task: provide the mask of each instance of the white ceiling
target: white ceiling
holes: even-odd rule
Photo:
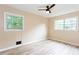
[[[31,12],[36,14],[39,15],[46,17],[51,17],[60,15],[72,12],[77,11],[79,10],[79,4],[56,4],[56,5],[53,9],[52,7],[52,11],[51,9],[52,13],[48,14],[47,15],[45,11],[38,11],[38,8],[45,8],[46,5],[49,5],[47,4],[10,4],[7,6],[11,6],[11,7],[19,9],[25,11]]]

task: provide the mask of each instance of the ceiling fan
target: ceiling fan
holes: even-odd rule
[[[56,5],[54,4],[50,5],[48,5],[47,4],[46,9],[37,9],[40,11],[46,11],[47,13],[51,13],[51,10],[50,9]]]

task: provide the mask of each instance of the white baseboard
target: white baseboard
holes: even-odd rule
[[[59,38],[59,40],[55,38],[51,39],[50,37],[49,40],[59,41],[60,42],[71,45],[77,47],[79,47],[79,44],[67,41],[61,40]]]
[[[6,48],[0,49],[0,52],[6,51],[7,50],[15,48],[22,46],[22,44],[18,45],[16,45]]]
[[[44,41],[42,40],[38,40],[34,41],[22,44],[18,45],[15,45],[7,48],[1,49],[0,48],[0,52],[1,52],[11,49],[23,46],[23,45],[27,45],[33,43],[41,41]],[[44,38],[44,40],[45,40],[45,39]]]

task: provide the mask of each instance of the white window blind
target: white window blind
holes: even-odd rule
[[[54,26],[55,24],[54,29],[57,30],[77,30],[78,25],[77,27],[78,23],[78,17],[74,17],[70,18],[67,18],[63,20],[56,20]]]
[[[55,30],[64,30],[64,20],[56,20],[55,23]]]

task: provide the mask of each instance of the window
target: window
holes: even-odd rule
[[[10,13],[5,13],[5,14],[4,18],[5,16],[4,21],[5,21],[4,24],[4,30],[9,31],[22,31],[23,29],[23,20],[24,20],[23,16],[19,15],[17,15]]]
[[[55,23],[55,30],[64,30],[64,20],[56,20]]]
[[[72,17],[74,18],[68,18],[64,20],[56,20],[55,23],[55,27],[54,25],[55,29],[56,30],[77,30],[77,19],[79,18],[75,17]]]
[[[77,30],[77,18],[75,17],[76,18],[71,18],[65,19],[65,30]]]

